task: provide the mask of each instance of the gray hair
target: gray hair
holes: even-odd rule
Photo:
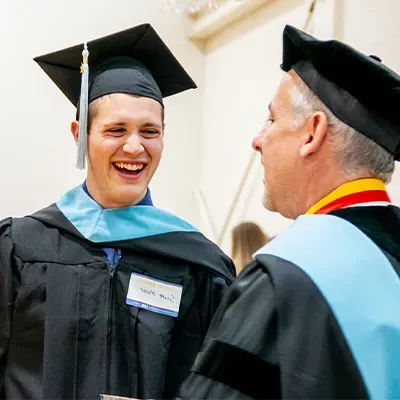
[[[309,88],[301,79],[297,79],[292,94],[292,103],[295,128],[301,126],[310,115],[314,112],[321,111],[326,114],[328,122],[328,137],[332,144],[341,167],[345,173],[353,173],[359,170],[368,170],[371,175],[381,180],[387,184],[391,181],[395,166],[394,157],[389,152],[366,136],[346,124],[337,118],[319,98]]]

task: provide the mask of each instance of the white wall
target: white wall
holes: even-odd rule
[[[282,49],[282,32],[286,23],[302,28],[306,19],[309,1],[299,0],[281,0],[266,6],[255,14],[243,20],[232,28],[226,30],[208,42],[206,49],[203,126],[201,187],[207,199],[215,225],[221,229],[234,196],[251,154],[251,140],[262,126],[268,112],[267,108],[282,75],[280,68]],[[399,17],[400,13],[400,0],[320,0],[316,8],[311,33],[322,39],[327,39],[333,36],[346,41],[371,54],[377,54],[392,67],[400,71],[400,54],[397,50],[400,37]],[[279,215],[265,211],[260,203],[263,190],[261,165],[258,156],[254,168],[222,246],[226,251],[230,252],[230,229],[241,220],[253,220],[261,224],[267,233],[276,235],[290,222]],[[394,202],[400,203],[400,177],[398,173],[390,187]],[[203,219],[203,227],[211,235],[207,221]]]
[[[267,106],[280,80],[282,29],[287,22],[301,28],[306,18],[309,0],[277,0],[211,40],[203,53],[184,37],[182,17],[163,12],[161,0],[120,0],[116,2],[105,0],[35,0],[1,0],[0,5],[0,36],[2,40],[2,61],[0,65],[0,137],[2,148],[0,160],[1,176],[0,218],[27,214],[54,201],[65,191],[81,182],[84,175],[75,169],[75,146],[69,132],[69,124],[74,115],[74,108],[32,60],[34,56],[98,37],[145,22],[151,22],[198,84],[199,89],[166,99],[166,146],[162,162],[151,186],[156,204],[180,215],[199,225],[215,240],[205,218],[200,219],[198,206],[194,200],[193,188],[202,188],[216,227],[220,230],[251,154],[251,140],[261,127],[267,114]],[[400,0],[318,0],[311,32],[321,38],[337,37],[369,53],[375,53],[396,70],[400,72],[400,54],[397,50],[400,37],[400,28],[396,23],[400,14]],[[262,171],[258,156],[222,248],[229,252],[229,233],[232,226],[242,220],[257,220],[270,235],[280,232],[289,222],[278,215],[267,212],[261,207],[262,185]],[[398,172],[389,188],[395,202],[400,204],[400,176]]]
[[[32,212],[53,202],[65,191],[81,182],[85,175],[75,169],[75,146],[69,131],[69,125],[74,116],[74,108],[38,66],[32,61],[33,57],[134,26],[139,23],[150,22],[201,88],[203,84],[203,54],[185,38],[180,17],[163,11],[163,0],[62,0],[58,1],[48,0],[1,0],[0,5],[0,31],[2,56],[0,66],[0,127],[1,153],[0,162],[1,180],[0,219],[9,215],[18,216]],[[194,201],[192,192],[200,173],[198,149],[200,144],[202,92],[198,89],[166,99],[166,146],[161,166],[151,186],[155,203],[198,224],[198,208]]]
[[[346,41],[365,53],[378,55],[389,67],[400,73],[400,54],[399,50],[400,36],[400,1],[396,0],[386,0],[382,1],[376,0],[336,0],[336,5],[335,34],[338,39]],[[400,205],[400,164],[396,162],[396,171],[392,182],[388,187],[393,203]]]

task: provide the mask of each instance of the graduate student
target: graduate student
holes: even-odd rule
[[[0,399],[98,399],[101,393],[138,398],[172,398],[189,372],[224,290],[234,279],[234,265],[228,257],[189,223],[153,205],[149,185],[162,157],[164,130],[164,98],[197,87],[150,24],[144,24],[99,39],[38,57],[34,59],[62,92],[77,108],[77,119],[71,123],[71,131],[78,146],[78,167],[83,168],[87,161],[87,177],[84,183],[70,190],[52,205],[24,218],[8,218],[0,222]]]

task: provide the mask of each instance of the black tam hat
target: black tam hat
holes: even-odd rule
[[[41,56],[34,59],[77,109],[77,117],[80,121],[77,168],[84,168],[85,163],[87,132],[87,109],[90,102],[105,95],[115,93],[124,93],[151,98],[157,101],[163,106],[163,98],[197,87],[195,83],[156,32],[150,24],[142,24],[132,28],[112,34],[108,36]]]
[[[286,72],[293,69],[311,90],[318,96],[337,118],[364,135],[368,137],[391,153],[396,160],[400,160],[400,76],[383,64],[379,57],[366,55],[343,43],[335,40],[321,41],[287,24],[283,33],[283,61],[281,68]]]

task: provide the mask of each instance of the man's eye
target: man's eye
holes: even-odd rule
[[[123,133],[125,130],[122,128],[112,128],[108,130],[108,132],[115,133]]]
[[[158,134],[159,132],[157,130],[149,129],[150,130],[145,130],[144,133],[150,135]]]
[[[266,126],[270,126],[274,121],[274,120],[271,116],[267,116],[269,117],[267,118],[265,124]]]

